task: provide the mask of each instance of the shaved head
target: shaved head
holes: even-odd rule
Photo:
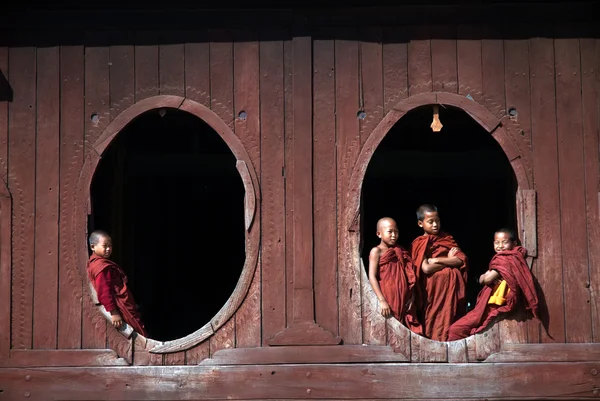
[[[93,246],[98,245],[99,241],[103,238],[111,239],[109,238],[111,238],[109,234],[105,231],[101,230],[95,230],[90,234],[89,239],[89,244],[90,246],[95,245]]]
[[[508,228],[501,228],[495,232],[495,234],[499,233],[503,233],[507,235],[505,236],[508,236],[509,240],[513,242],[517,242],[519,241],[515,231],[512,230]]]
[[[424,218],[426,213],[438,212],[438,208],[434,205],[428,204],[423,204],[417,209],[416,213],[418,221],[423,221]]]
[[[379,232],[384,223],[387,223],[397,225],[394,219],[393,219],[389,217],[384,217],[380,219],[379,219],[377,223],[377,231]]]

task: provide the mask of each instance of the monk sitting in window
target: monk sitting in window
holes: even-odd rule
[[[91,233],[89,239],[89,243],[92,253],[88,262],[87,267],[88,276],[97,294],[98,302],[102,305],[111,316],[112,325],[118,329],[123,328],[123,320],[131,326],[135,331],[144,336],[148,336],[139,314],[132,294],[127,286],[127,278],[123,270],[114,262],[109,259],[112,252],[112,241],[110,236],[104,231],[97,230]]]
[[[369,255],[369,280],[378,299],[381,313],[386,318],[393,316],[398,320],[405,323],[410,329],[420,333],[421,327],[416,318],[413,292],[416,282],[416,278],[414,266],[407,251],[396,244],[398,233],[397,225],[395,221],[387,216],[378,221],[376,234],[381,240],[380,244],[372,249]]]
[[[434,340],[447,341],[449,326],[465,313],[465,309],[467,270],[467,257],[460,249],[452,236],[441,231],[440,219],[436,206],[425,204],[417,209],[418,225],[424,230],[424,234],[418,237],[412,242],[411,251],[413,262],[417,268],[418,283],[422,296],[421,301],[420,320],[424,326],[424,335]]]
[[[494,249],[496,253],[489,264],[489,270],[480,276],[479,282],[484,286],[478,296],[475,308],[453,324],[449,331],[449,341],[458,340],[483,331],[495,318],[515,310],[521,298],[525,300],[525,306],[538,320],[538,300],[533,277],[526,262],[527,250],[519,245],[515,233],[508,229],[501,229],[494,234]]]

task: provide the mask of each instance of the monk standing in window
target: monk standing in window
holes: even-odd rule
[[[538,298],[533,277],[526,262],[527,250],[518,245],[517,238],[513,231],[506,229],[500,229],[494,235],[494,249],[496,253],[489,264],[489,270],[480,276],[479,283],[484,285],[478,296],[475,308],[453,324],[449,330],[449,341],[458,340],[483,331],[496,317],[506,314],[516,309],[521,298],[525,300],[525,308],[531,311],[534,317],[539,319],[538,310]]]
[[[398,320],[405,323],[410,329],[418,333],[422,331],[421,326],[416,317],[414,302],[414,292],[416,281],[415,269],[408,252],[396,244],[398,233],[397,225],[395,221],[387,216],[378,221],[376,234],[381,240],[380,244],[372,249],[369,255],[369,280],[378,299],[381,313],[386,318],[393,316]]]
[[[114,262],[109,259],[112,252],[112,240],[108,233],[98,230],[91,233],[89,239],[89,243],[92,253],[88,262],[87,267],[88,276],[97,294],[98,302],[103,305],[106,311],[110,313],[112,325],[118,329],[122,329],[124,321],[140,334],[147,337],[147,333],[140,317],[133,295],[127,287],[127,278],[123,270]]]
[[[446,341],[448,337],[448,330],[451,324],[465,314],[467,269],[467,257],[460,249],[452,236],[441,231],[440,219],[436,206],[425,204],[417,208],[418,225],[424,230],[424,234],[418,237],[412,242],[411,251],[413,262],[417,269],[417,278],[421,293],[421,308],[419,316],[424,326],[424,336],[439,341]]]

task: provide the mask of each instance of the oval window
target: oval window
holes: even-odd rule
[[[111,233],[114,248],[112,257],[128,275],[128,285],[132,291],[150,338],[161,341],[167,341],[183,337],[197,330],[211,320],[227,301],[234,290],[244,266],[246,247],[245,211],[244,207],[245,193],[243,181],[236,167],[236,158],[226,143],[212,127],[196,116],[181,110],[160,108],[148,111],[140,115],[123,128],[105,151],[95,171],[91,185],[92,213],[88,222],[88,230],[100,229]]]
[[[439,108],[439,117],[443,127],[439,132],[434,132],[431,127],[433,112],[430,104],[409,111],[392,127],[376,149],[368,165],[362,187],[362,246],[361,256],[368,274],[368,252],[381,241],[376,235],[377,220],[385,216],[395,219],[399,229],[398,244],[408,250],[416,237],[423,234],[423,229],[417,225],[416,209],[423,204],[432,204],[438,207],[442,230],[452,234],[469,260],[467,287],[467,302],[458,313],[462,315],[474,306],[481,287],[477,281],[480,275],[487,270],[489,262],[494,254],[493,237],[495,230],[505,227],[517,229],[516,199],[517,181],[513,168],[500,145],[486,130],[461,109],[448,106]]]

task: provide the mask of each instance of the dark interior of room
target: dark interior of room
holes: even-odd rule
[[[377,148],[369,164],[363,184],[362,199],[362,255],[365,267],[368,271],[368,255],[371,248],[379,243],[376,233],[376,223],[379,218],[389,216],[396,220],[400,231],[398,243],[408,250],[414,238],[424,233],[417,225],[416,210],[423,202],[438,206],[442,229],[452,234],[469,259],[468,302],[472,308],[481,287],[478,282],[479,275],[485,271],[494,252],[492,247],[494,231],[502,227],[516,228],[515,200],[517,187],[516,178],[509,162],[502,149],[492,136],[467,114],[459,109],[439,106],[439,116],[443,127],[440,132],[432,132],[433,106],[424,106],[411,111],[398,121]]]
[[[88,229],[104,229],[112,235],[114,249],[112,259],[119,263],[129,277],[129,283],[151,339],[166,341],[186,336],[203,326],[220,310],[232,293],[242,270],[245,258],[244,189],[241,178],[235,166],[236,159],[226,144],[211,127],[193,115],[174,109],[165,109],[164,117],[156,110],[145,113],[122,130],[106,151],[96,170],[91,187],[92,211]]]

